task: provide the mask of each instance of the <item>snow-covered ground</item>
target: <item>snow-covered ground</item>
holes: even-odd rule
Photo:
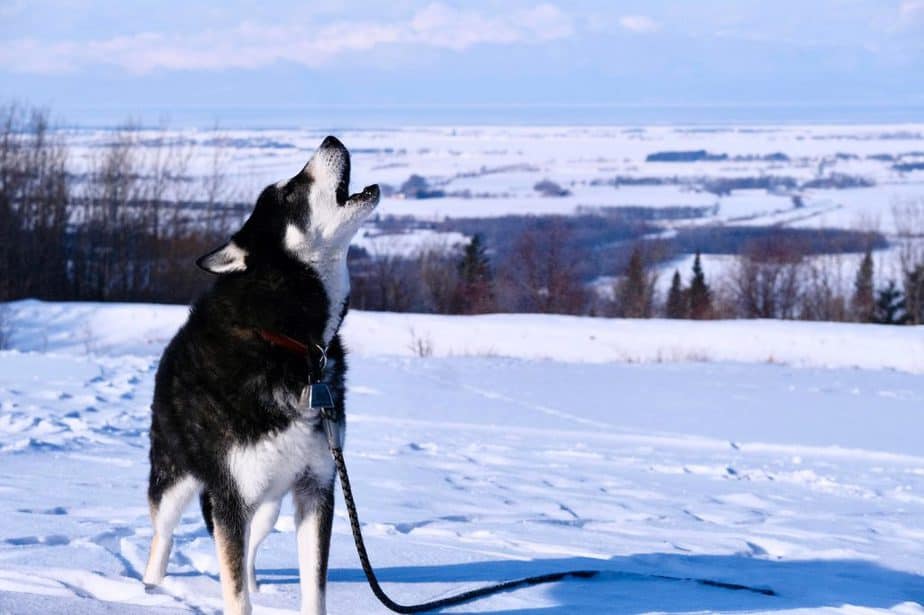
[[[892,206],[924,201],[924,170],[902,171],[903,166],[924,163],[924,124],[887,125],[673,126],[598,126],[576,127],[532,126],[411,127],[392,129],[335,130],[352,152],[354,185],[378,183],[397,188],[413,174],[425,177],[431,187],[445,190],[450,196],[420,200],[384,197],[378,211],[381,215],[408,216],[421,220],[516,215],[567,214],[603,207],[689,207],[709,210],[701,217],[675,221],[666,226],[697,224],[734,224],[877,229],[890,234],[897,228]],[[191,147],[188,173],[195,179],[209,175],[218,163],[229,195],[251,202],[265,185],[296,174],[329,130],[294,128],[285,130],[213,130],[141,131],[135,134],[144,158],[163,158],[162,142],[175,142]],[[72,152],[71,165],[78,175],[99,155],[99,146],[113,141],[111,130],[69,130],[63,132]],[[719,195],[702,189],[706,180],[750,178],[756,180],[768,177],[788,178],[795,184],[792,188],[738,189]],[[803,185],[841,175],[873,182],[871,187],[843,189]],[[704,151],[715,158],[685,162],[649,161],[652,153]],[[561,197],[542,196],[533,187],[547,178],[571,192]],[[396,242],[395,251],[403,254],[409,245],[407,237]],[[630,180],[657,180],[655,184],[633,185]],[[193,182],[183,190],[194,192],[199,183]],[[624,178],[621,186],[613,185],[616,177]]]
[[[733,612],[924,613],[924,446],[921,435],[924,388],[924,328],[752,321],[703,323],[530,316],[445,317],[351,312],[344,333],[350,348],[348,461],[371,555],[389,592],[403,602],[419,601],[513,577],[574,568],[603,570],[600,577],[515,591],[452,610],[456,612],[578,613]],[[146,593],[139,579],[150,535],[145,498],[148,409],[159,351],[185,316],[185,307],[39,303],[31,301],[8,305],[12,350],[0,352],[0,613],[214,612],[221,604],[214,549],[196,509],[188,510],[179,529],[163,593]],[[257,613],[292,612],[298,605],[292,511],[288,505],[258,557]],[[338,498],[328,594],[330,613],[384,613],[367,588],[354,552],[342,502]],[[776,595],[709,585],[702,580],[772,589]],[[431,356],[416,356],[419,347],[431,346]]]
[[[382,233],[368,224],[357,233],[351,244],[364,250],[374,257],[387,256],[393,256],[411,257],[428,250],[432,250],[441,253],[460,251],[463,246],[468,243],[469,238],[459,232],[440,232],[427,229],[415,229],[400,233]]]

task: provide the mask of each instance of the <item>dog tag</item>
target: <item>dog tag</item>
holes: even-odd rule
[[[316,383],[310,385],[309,402],[309,408],[316,409],[333,408],[334,404],[331,392],[328,386],[324,383]]]

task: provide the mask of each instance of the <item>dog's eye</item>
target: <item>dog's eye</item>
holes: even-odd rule
[[[302,175],[299,175],[289,180],[281,190],[281,199],[287,204],[293,204],[297,202],[300,196],[305,193],[309,184],[304,179]]]
[[[291,180],[285,187],[282,192],[282,197],[283,201],[287,204],[292,204],[296,202],[298,190],[297,191],[298,186],[294,186]]]

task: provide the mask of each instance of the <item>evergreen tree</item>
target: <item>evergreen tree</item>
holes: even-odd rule
[[[876,303],[874,295],[874,272],[871,251],[867,249],[856,275],[854,286],[854,292],[851,303],[854,319],[860,322],[869,322],[873,320]]]
[[[699,251],[697,251],[692,269],[693,275],[688,293],[689,295],[689,314],[692,319],[706,319],[711,317],[712,313],[712,300],[711,291],[705,279],[701,264],[701,256]]]
[[[875,307],[873,321],[879,324],[885,324],[896,325],[903,324],[906,320],[906,316],[904,312],[904,303],[901,291],[897,286],[894,280],[890,280],[887,286],[879,290]]]
[[[475,234],[464,248],[462,259],[459,264],[459,271],[460,275],[464,281],[471,283],[488,278],[490,275],[490,263],[485,245],[481,234]]]
[[[618,311],[621,316],[627,318],[649,318],[652,314],[653,280],[648,271],[641,249],[637,246],[631,254],[624,278],[620,282],[617,288]]]
[[[687,318],[688,314],[688,305],[686,293],[683,287],[679,271],[675,270],[672,278],[672,282],[668,294],[665,307],[665,312],[667,317],[677,319]]]
[[[463,256],[458,266],[459,276],[459,286],[457,290],[456,311],[462,313],[483,313],[493,309],[494,301],[493,276],[486,247],[481,234],[475,234],[470,241],[464,248]]]

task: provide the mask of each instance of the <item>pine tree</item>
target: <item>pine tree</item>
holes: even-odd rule
[[[618,308],[620,315],[626,318],[649,318],[652,314],[653,280],[648,271],[640,248],[636,247],[631,254],[624,278],[620,282],[617,288],[617,294]]]
[[[711,291],[705,280],[704,273],[701,264],[701,256],[699,251],[697,251],[692,269],[693,275],[688,293],[689,295],[689,314],[692,319],[706,319],[711,317],[712,313],[712,300]]]
[[[494,304],[493,275],[486,247],[481,234],[475,234],[470,241],[464,248],[463,256],[458,266],[460,281],[457,291],[457,311],[463,313],[483,313],[491,310]]]
[[[679,271],[675,269],[665,306],[665,312],[667,317],[677,319],[687,318],[688,314],[688,305],[686,293],[683,287]]]
[[[489,277],[490,273],[490,266],[485,245],[481,234],[475,234],[464,248],[463,257],[459,264],[459,273],[464,281],[472,283]]]
[[[874,269],[871,251],[867,249],[856,275],[854,286],[854,292],[851,302],[854,319],[860,322],[869,322],[873,320],[876,303],[874,295]]]
[[[887,286],[878,291],[873,321],[879,324],[885,324],[896,325],[903,324],[906,320],[906,315],[904,312],[904,303],[901,291],[897,286],[894,280],[890,280]]]

